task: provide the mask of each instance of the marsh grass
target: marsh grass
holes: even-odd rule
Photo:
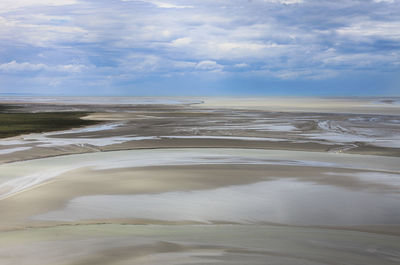
[[[78,127],[98,124],[98,121],[82,120],[81,118],[87,115],[87,112],[44,112],[40,113],[0,113],[0,138],[15,136],[30,133],[36,133],[63,130]]]

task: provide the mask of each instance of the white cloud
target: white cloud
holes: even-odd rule
[[[287,4],[287,5],[291,4],[295,4],[304,2],[304,0],[262,0],[265,2],[270,2],[274,3]]]
[[[16,17],[22,19],[20,18],[28,19],[33,22],[52,22],[56,21],[60,22],[64,22],[64,23],[72,21],[72,20],[71,16],[50,15],[42,14],[34,14],[32,15],[26,15],[18,17]]]
[[[244,68],[249,67],[249,65],[245,63],[237,63],[239,64],[235,64],[234,67],[237,68]]]
[[[78,0],[1,0],[0,3],[0,13],[3,13],[8,12],[12,10],[29,7],[38,6],[62,6],[76,4]]]
[[[376,21],[368,20],[354,23],[348,26],[337,29],[337,33],[348,37],[354,39],[359,39],[363,38],[365,39],[373,37],[378,38],[383,38],[387,39],[400,40],[400,21]]]
[[[41,63],[36,64],[32,63],[26,62],[19,63],[14,60],[7,63],[0,64],[0,71],[5,72],[20,72],[43,71],[54,71],[58,72],[77,73],[81,72],[83,69],[87,68],[85,65],[75,64],[59,65],[51,66]]]
[[[349,68],[356,68],[375,67],[383,63],[387,66],[394,65],[400,60],[400,56],[392,53],[383,54],[363,53],[358,53],[342,54],[331,49],[324,53],[320,56],[319,60],[329,67],[336,66],[343,68],[345,67]]]
[[[336,77],[339,73],[337,70],[325,69],[311,69],[293,68],[295,69],[273,70],[261,70],[251,71],[250,73],[255,74],[253,75],[265,77],[267,76],[276,78],[284,80],[294,80],[298,79],[309,80],[319,80]]]
[[[191,5],[182,5],[176,4],[169,2],[164,1],[148,0],[140,0],[143,2],[147,2],[155,5],[160,8],[173,8],[178,9],[189,8],[193,8],[193,6]],[[124,2],[129,2],[136,1],[138,0],[121,0]]]
[[[172,41],[171,46],[178,47],[184,46],[188,45],[192,43],[192,39],[189,37],[181,37],[183,38],[179,38]]]
[[[158,1],[148,1],[156,5],[157,7],[162,8],[179,8],[177,9],[186,8],[193,8],[193,6],[187,5],[178,5],[170,3]]]
[[[29,44],[35,46],[50,46],[57,43],[64,42],[69,42],[84,41],[88,33],[87,31],[80,27],[75,26],[43,24],[33,24],[24,22],[17,19],[5,19],[0,17],[0,39],[21,43]]]
[[[207,60],[199,62],[196,66],[196,69],[201,70],[211,71],[222,70],[223,68],[223,66],[214,61]]]
[[[383,2],[392,3],[393,3],[396,1],[394,0],[372,0],[377,3]]]
[[[55,69],[58,71],[64,72],[75,73],[79,73],[83,71],[83,70],[88,68],[87,66],[80,64],[68,64],[66,65],[59,65],[54,68]]]
[[[1,16],[0,17],[0,32],[4,32],[7,28],[11,28],[11,27],[15,26],[15,22],[14,21]]]
[[[283,45],[264,43],[257,43],[249,41],[233,40],[229,42],[225,41],[226,36],[214,37],[212,40],[202,41],[194,41],[190,46],[185,49],[181,47],[180,52],[184,52],[188,56],[199,59],[204,58],[208,58],[214,60],[254,61],[265,60],[272,57],[278,57],[284,54],[289,54],[294,47],[291,45]]]
[[[261,56],[269,49],[278,47],[278,45],[274,44],[259,43],[239,41],[232,41],[230,42],[224,42],[216,43],[215,45],[216,51],[222,54],[225,54],[225,57],[229,57],[232,56],[236,58],[245,57]]]
[[[27,62],[19,63],[15,62],[17,61],[11,61],[11,62],[0,64],[0,71],[9,72],[29,71],[37,71],[46,69],[48,67],[44,64],[32,64]]]
[[[174,67],[182,69],[188,69],[195,68],[197,65],[197,63],[186,61],[174,61],[172,62],[171,62]]]

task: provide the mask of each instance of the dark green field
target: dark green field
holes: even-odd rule
[[[41,113],[0,113],[0,138],[10,137],[22,134],[44,132],[69,129],[76,127],[92,125],[99,123],[100,122],[79,119],[85,116],[89,113],[83,112],[43,112]]]

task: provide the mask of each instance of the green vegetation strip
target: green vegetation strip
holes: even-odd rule
[[[15,136],[23,134],[32,133],[48,132],[51,131],[64,130],[72,128],[97,124],[99,123],[98,121],[82,120],[81,118],[87,115],[87,112],[44,112],[42,113],[0,113],[0,138]]]

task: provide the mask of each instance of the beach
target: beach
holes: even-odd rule
[[[29,133],[0,139],[0,264],[398,264],[400,258],[400,104],[380,98],[246,98],[124,98],[116,99],[94,98],[10,98],[0,103],[13,113],[50,113],[84,112],[83,120],[93,122],[93,125]]]

